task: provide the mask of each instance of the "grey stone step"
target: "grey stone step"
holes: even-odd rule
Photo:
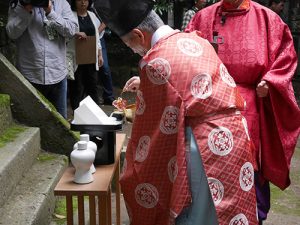
[[[19,182],[23,175],[32,165],[40,151],[40,132],[38,128],[31,128],[27,127],[23,132],[19,133],[15,140],[7,143],[4,147],[0,148],[0,207],[3,205],[13,189],[14,189]]]
[[[23,176],[23,178],[14,190],[11,195],[7,200],[5,205],[0,210],[0,225],[45,225],[50,224],[55,205],[54,188],[61,176],[67,165],[68,161],[66,156],[49,153],[40,153],[33,165]]]
[[[0,95],[0,131],[0,135],[3,134],[4,131],[13,124],[13,120],[11,112],[10,103],[10,99],[9,95],[1,94]]]

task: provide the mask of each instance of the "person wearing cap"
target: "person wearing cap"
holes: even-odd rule
[[[193,18],[187,27],[186,32],[200,31],[207,40],[213,42],[215,32],[224,43],[218,45],[218,54],[235,81],[241,94],[248,104],[243,114],[247,120],[250,136],[255,145],[255,156],[258,167],[255,181],[258,206],[258,216],[261,224],[267,218],[267,214],[270,208],[270,194],[269,181],[283,190],[290,185],[289,175],[291,159],[295,149],[300,130],[300,111],[295,98],[291,80],[297,67],[297,57],[294,47],[292,35],[288,27],[277,14],[255,2],[250,0],[224,0],[198,12]]]
[[[134,51],[142,56],[139,66],[141,76],[132,78],[125,84],[123,91],[136,91],[136,114],[126,152],[126,156],[120,181],[131,225],[200,225],[257,224],[255,191],[254,186],[254,168],[251,144],[246,123],[240,112],[244,107],[244,99],[239,95],[234,81],[208,41],[200,37],[199,32],[183,33],[164,24],[157,14],[152,9],[152,0],[99,0],[94,3],[104,22],[110,29],[120,36],[124,43]]]

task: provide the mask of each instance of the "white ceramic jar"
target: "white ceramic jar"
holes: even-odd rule
[[[90,137],[89,134],[81,134],[80,137],[80,141],[86,141],[87,143],[87,148],[88,148],[93,151],[96,156],[97,149],[97,145],[94,142],[90,141]],[[96,171],[94,164],[92,164],[90,169],[91,171],[91,173],[95,173]],[[73,147],[73,151],[74,150],[78,148],[78,143],[75,143]]]
[[[76,183],[83,184],[89,183],[93,181],[93,177],[90,168],[94,161],[95,157],[95,153],[91,150],[88,147],[88,145],[86,141],[80,141],[78,142],[77,143],[77,148],[71,152],[70,158],[72,163],[75,168],[74,182]]]

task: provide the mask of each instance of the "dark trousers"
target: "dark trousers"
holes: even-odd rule
[[[55,84],[46,85],[31,83],[34,87],[46,97],[54,106],[59,113],[65,118],[67,118],[67,78],[66,78],[61,81]]]
[[[97,87],[98,77],[98,75],[95,69],[95,64],[89,64],[85,65],[78,65],[78,67],[75,73],[75,80],[69,80],[69,94],[71,107],[73,111],[77,108],[78,108],[80,101],[82,101],[85,97],[89,95],[93,100],[96,104],[100,105],[100,100]]]
[[[258,217],[259,221],[262,221],[267,219],[267,215],[270,209],[270,189],[269,182],[267,181],[262,182],[259,177],[260,176],[259,173],[255,173],[255,181],[256,197],[257,203]]]
[[[112,82],[111,71],[108,62],[106,44],[103,36],[100,40],[101,40],[102,51],[103,61],[103,66],[99,68],[99,73],[98,71],[99,77],[99,85],[101,85],[103,89],[102,97],[104,101],[104,103],[106,102],[108,103],[113,101],[114,100],[113,87]]]

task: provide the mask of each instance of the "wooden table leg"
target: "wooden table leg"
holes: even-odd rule
[[[68,196],[67,194],[66,198],[66,202],[67,214],[67,225],[73,225],[73,205],[72,196]]]
[[[90,225],[96,225],[96,212],[95,201],[95,197],[94,195],[90,195],[89,198],[89,205],[90,221]]]
[[[111,225],[112,223],[112,217],[111,202],[111,186],[109,186],[109,188],[106,198],[107,196],[107,219],[108,225]]]
[[[120,160],[117,165],[116,171],[115,174],[115,183],[116,191],[115,195],[116,201],[116,221],[117,225],[121,225],[121,216],[120,199],[120,192],[121,194],[120,187],[119,179],[120,173]]]
[[[84,196],[78,196],[78,221],[79,225],[84,225],[85,223],[84,207]]]
[[[99,221],[99,225],[107,225],[107,199],[106,195],[99,195],[98,198],[98,211]]]

